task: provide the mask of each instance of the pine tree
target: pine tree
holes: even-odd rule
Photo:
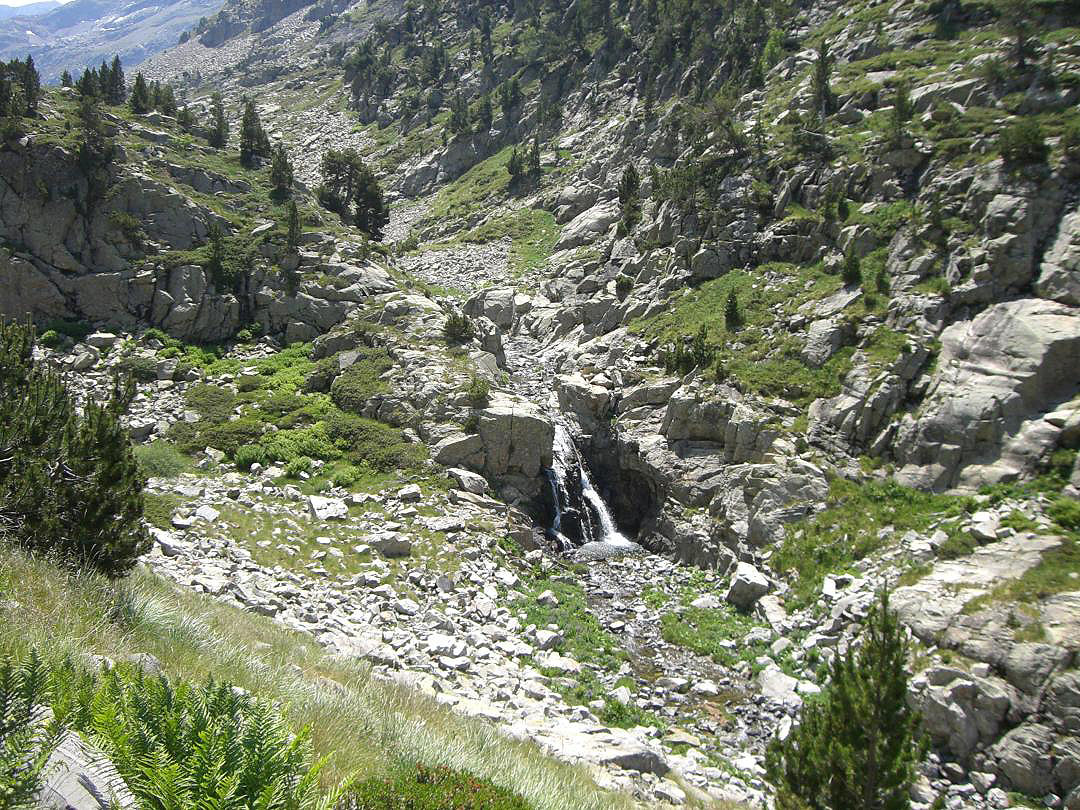
[[[155,106],[161,113],[167,116],[175,117],[177,113],[177,104],[172,86],[166,84],[160,86],[157,100]]]
[[[1035,55],[1035,44],[1032,40],[1032,21],[1038,17],[1032,0],[997,0],[996,7],[1001,25],[1012,41],[1011,54],[1017,69],[1024,72],[1027,68],[1027,60]]]
[[[295,250],[299,246],[301,237],[301,224],[299,212],[295,201],[290,200],[287,212],[287,245],[290,249]]]
[[[103,402],[90,399],[79,412],[55,370],[32,361],[33,327],[0,322],[0,446],[4,460],[0,467],[0,529],[8,540],[40,553],[49,553],[74,566],[90,565],[113,577],[123,575],[132,567],[139,556],[149,550],[149,541],[142,524],[144,484],[120,417],[134,393],[131,384],[117,382],[111,396]]]
[[[860,639],[861,645],[856,654],[853,645],[832,660],[831,678],[819,701],[806,705],[798,727],[783,741],[775,740],[767,753],[767,775],[777,789],[776,802],[777,810],[906,810],[910,805],[909,792],[922,751],[917,716],[906,703],[908,675],[906,669],[909,643],[894,613],[889,608],[887,591],[871,609]]]
[[[149,88],[141,72],[136,75],[130,98],[130,109],[136,114],[144,114],[148,112],[152,109],[152,101]]]
[[[524,179],[525,171],[524,159],[518,147],[515,144],[507,164],[507,168],[510,175],[510,182],[511,186],[517,185]]]
[[[858,254],[851,250],[845,257],[841,275],[843,281],[846,286],[853,286],[860,283],[862,279],[861,270],[861,263]]]
[[[119,105],[124,103],[126,94],[125,76],[119,56],[115,55],[108,73],[108,81],[104,82],[107,86],[105,89],[105,94],[109,103],[113,105]]]
[[[176,117],[177,123],[181,130],[186,133],[190,132],[194,129],[196,122],[194,114],[190,108],[186,105],[178,110]]]
[[[449,129],[454,135],[469,133],[469,119],[468,106],[463,94],[459,91],[454,96],[451,101],[450,108]]]
[[[368,234],[377,241],[383,238],[383,230],[389,221],[389,211],[381,187],[374,174],[368,167],[364,166],[360,174],[356,193],[354,221],[357,227]]]
[[[270,155],[269,141],[261,125],[253,100],[245,99],[240,131],[240,153],[241,163],[248,167],[255,166],[257,157],[266,157]]]
[[[641,214],[640,191],[640,176],[633,163],[629,163],[622,173],[618,187],[618,195],[622,212],[622,222],[627,233],[633,230],[640,220]]]
[[[282,196],[287,195],[290,191],[293,183],[294,171],[283,142],[279,142],[273,153],[271,166],[270,177],[275,192]]]
[[[208,142],[211,147],[219,149],[225,148],[228,140],[229,130],[221,94],[215,91],[211,97],[211,124],[208,136]]]
[[[61,76],[61,87],[73,87],[73,78],[68,70],[64,70]]]
[[[736,292],[733,287],[728,293],[725,304],[725,325],[729,331],[735,331],[741,323],[741,316]]]
[[[485,94],[480,97],[475,117],[476,123],[475,129],[477,134],[486,135],[491,129],[493,125],[493,111],[489,94]]]
[[[834,110],[835,99],[831,89],[830,81],[832,66],[832,58],[829,52],[829,45],[824,39],[818,49],[817,56],[813,69],[812,84],[816,109],[824,116],[831,114]]]
[[[98,77],[96,71],[86,68],[80,79],[76,82],[75,86],[80,95],[86,97],[96,97],[100,95],[100,87]]]
[[[22,73],[23,104],[26,116],[35,116],[41,92],[39,74],[34,64],[32,56],[28,54]]]

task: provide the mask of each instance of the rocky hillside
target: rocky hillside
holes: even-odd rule
[[[199,20],[216,12],[221,4],[213,0],[179,0],[164,3],[118,2],[111,0],[73,0],[64,4],[34,3],[0,17],[0,59],[33,57],[45,81],[56,82],[65,69],[76,75],[86,66],[95,66],[118,55],[126,64],[135,64],[175,44],[182,33],[196,25]]]
[[[305,230],[299,251],[285,245],[284,206],[271,199],[266,168],[247,169],[166,118],[109,112],[121,151],[99,201],[78,176],[70,95],[52,95],[34,132],[0,152],[2,233],[8,244],[0,311],[54,320],[56,358],[96,387],[114,367],[138,370],[146,385],[130,416],[134,437],[161,453],[178,451],[202,470],[155,476],[158,569],[165,577],[312,634],[323,644],[536,742],[559,758],[590,763],[599,782],[656,803],[767,802],[762,756],[769,738],[788,735],[806,696],[819,692],[883,584],[916,643],[910,697],[933,744],[911,796],[916,807],[1080,806],[1080,749],[1076,749],[1080,402],[1080,117],[1080,28],[1068,2],[596,3],[559,4],[229,3],[186,41],[140,66],[205,117],[213,90],[223,93],[234,132],[244,96],[293,157]],[[316,204],[322,154],[352,145],[375,170],[393,204],[381,246]],[[208,235],[221,228],[228,262],[214,264]]]

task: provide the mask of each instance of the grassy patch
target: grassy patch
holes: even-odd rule
[[[149,444],[135,445],[133,451],[141,473],[146,477],[167,478],[173,478],[185,472],[190,471],[192,467],[191,460],[177,449],[173,444],[162,440],[157,440]]]
[[[559,647],[559,651],[566,654],[580,662],[597,666],[607,670],[616,670],[626,657],[615,636],[603,629],[593,613],[589,610],[582,587],[576,583],[544,578],[530,583],[524,590],[527,598],[523,604],[525,623],[544,627],[550,624],[557,625],[565,640]],[[553,606],[539,603],[536,598],[549,589],[559,602]]]
[[[511,213],[497,217],[473,229],[461,237],[464,242],[485,243],[505,238],[511,239],[509,270],[515,276],[542,266],[551,255],[558,240],[561,230],[550,212],[532,208],[524,208]]]
[[[949,521],[975,509],[975,502],[971,498],[929,494],[903,487],[892,481],[859,483],[835,478],[831,486],[826,510],[810,519],[788,527],[787,535],[771,562],[776,571],[794,577],[791,596],[788,601],[799,608],[816,600],[825,575],[836,572],[851,571],[854,564],[910,530],[925,532],[935,523],[953,539],[962,535],[958,521]],[[892,533],[881,533],[881,529],[892,526]]]
[[[144,518],[150,525],[163,530],[169,530],[171,526],[171,517],[183,502],[180,496],[170,493],[145,493],[144,498]]]
[[[764,641],[754,644],[748,644],[743,640],[747,633],[764,625],[726,605],[714,609],[685,607],[679,612],[664,613],[661,617],[661,632],[665,641],[690,649],[699,654],[708,656],[718,663],[730,667],[741,661],[752,665],[757,657],[767,653],[769,645]]]
[[[427,219],[438,222],[448,220],[467,219],[486,204],[492,203],[504,194],[509,184],[509,173],[507,167],[513,148],[509,146],[474,166],[457,179],[440,189],[432,203],[431,212]]]
[[[120,585],[89,574],[65,575],[48,563],[8,549],[0,549],[0,655],[24,656],[30,648],[42,649],[51,665],[92,652],[118,660],[145,652],[159,659],[169,679],[203,684],[210,678],[242,687],[256,700],[289,706],[286,721],[293,734],[307,728],[314,756],[328,760],[318,774],[320,791],[327,792],[349,777],[394,779],[404,761],[465,771],[521,795],[537,810],[595,810],[631,807],[631,800],[599,789],[583,768],[562,764],[544,755],[535,745],[510,740],[488,723],[461,717],[418,692],[373,678],[368,667],[354,660],[324,655],[310,636],[285,629],[273,621],[196,594],[177,589],[143,569]]]

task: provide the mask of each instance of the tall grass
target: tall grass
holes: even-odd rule
[[[315,756],[329,758],[318,776],[326,792],[346,778],[398,774],[403,762],[447,766],[488,779],[525,797],[532,806],[546,810],[584,810],[633,807],[630,797],[601,790],[583,767],[557,762],[531,743],[509,739],[488,723],[458,716],[418,691],[375,678],[366,664],[325,654],[312,638],[279,626],[271,620],[245,612],[194,593],[183,591],[140,568],[121,586],[89,573],[64,574],[50,563],[0,545],[0,654],[25,656],[32,647],[47,651],[47,660],[59,665],[63,658],[95,654],[121,659],[145,652],[159,658],[168,676],[201,684],[211,678],[240,686],[256,697],[283,702],[294,731],[308,727]]]

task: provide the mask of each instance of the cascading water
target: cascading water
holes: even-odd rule
[[[547,473],[552,492],[554,519],[549,533],[564,551],[589,542],[599,542],[614,546],[632,546],[632,542],[618,531],[606,503],[594,487],[585,464],[568,430],[564,425],[556,423],[553,447],[553,466]]]

